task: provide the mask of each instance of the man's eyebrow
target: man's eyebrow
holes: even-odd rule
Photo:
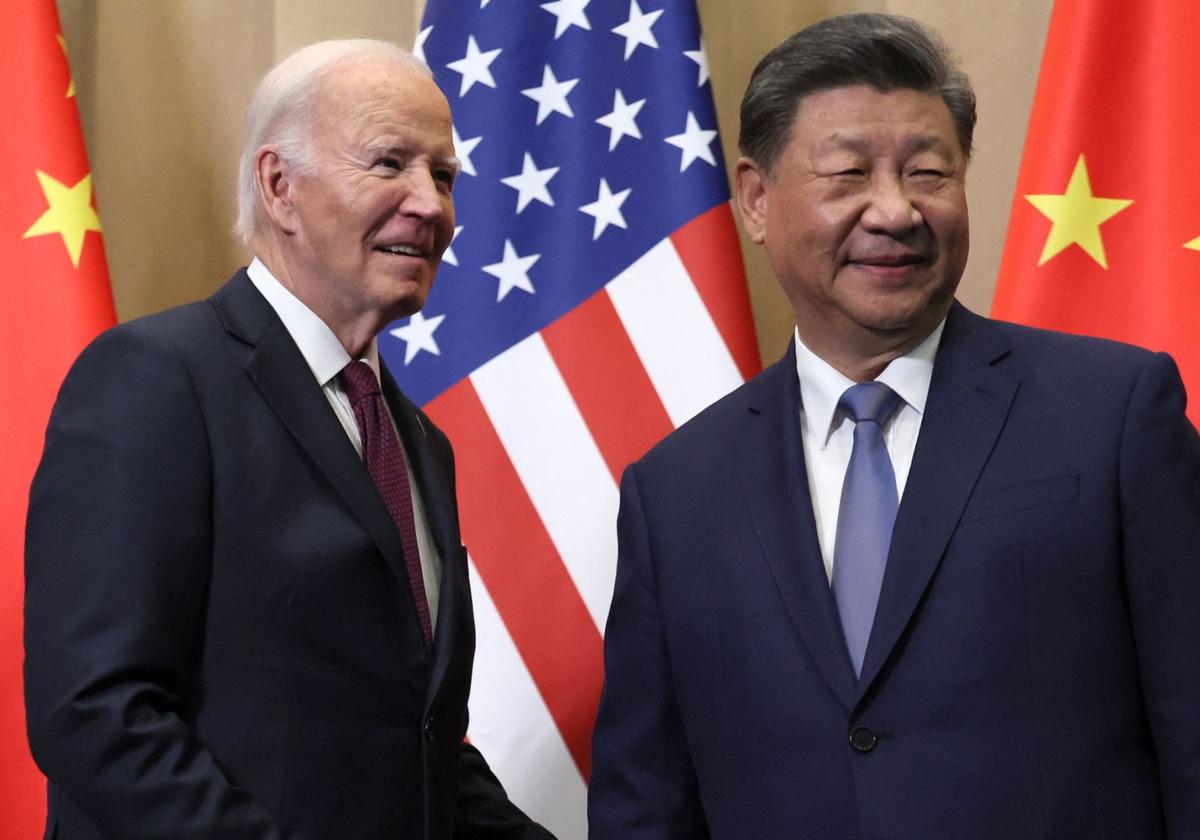
[[[912,152],[918,152],[932,150],[949,150],[955,148],[952,144],[948,144],[944,138],[938,135],[931,134],[915,137],[911,145]]]
[[[868,149],[870,144],[867,138],[836,132],[821,140],[817,145],[818,153],[843,150],[860,153],[865,153]]]
[[[410,146],[404,144],[385,141],[366,147],[367,156],[374,158],[385,156],[393,156],[401,158],[407,158],[413,155],[414,151]],[[436,166],[454,169],[456,173],[461,171],[461,160],[453,155],[450,156],[435,156],[433,162]]]

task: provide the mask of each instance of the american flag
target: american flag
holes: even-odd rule
[[[462,173],[455,186],[457,230],[424,311],[384,331],[380,349],[402,386],[449,435],[457,453],[460,512],[470,559],[478,639],[469,736],[486,756],[516,802],[562,838],[583,838],[591,731],[602,681],[602,638],[615,576],[618,481],[623,468],[667,433],[759,370],[759,361],[694,0],[473,0],[429,0],[415,46],[450,99]]]

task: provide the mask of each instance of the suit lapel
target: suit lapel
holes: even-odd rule
[[[436,544],[440,574],[437,624],[434,635],[433,666],[427,694],[427,705],[435,697],[454,653],[462,604],[458,596],[461,571],[454,559],[459,546],[457,522],[452,494],[446,479],[447,468],[438,463],[430,444],[428,422],[402,392],[381,360],[381,386],[398,428],[420,492],[428,526]]]
[[[1008,352],[1008,347],[988,326],[986,321],[955,304],[949,316],[936,359],[927,403],[912,464],[895,524],[884,581],[859,684],[860,701],[889,657],[932,580],[973,489],[993,449],[1009,412],[1018,384],[998,363]]]
[[[738,437],[738,470],[742,490],[760,543],[786,609],[817,666],[837,697],[849,708],[853,703],[855,678],[822,561],[807,478],[799,420],[800,398],[795,365],[794,346],[783,358],[765,372],[747,390],[748,421],[744,433]]]
[[[380,366],[382,391],[393,415],[421,493],[429,527],[442,557],[458,546],[457,523],[451,491],[446,480],[446,466],[438,464],[430,443],[429,422],[403,393],[381,359]]]
[[[253,285],[244,270],[210,299],[228,331],[254,347],[244,368],[264,398],[305,452],[328,479],[353,514],[374,541],[394,574],[407,586],[408,580],[399,533],[381,497],[295,343],[274,311]]]

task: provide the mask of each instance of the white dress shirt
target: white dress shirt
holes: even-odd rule
[[[350,356],[327,324],[276,279],[262,262],[255,257],[247,269],[249,278],[275,311],[301,352],[334,412],[358,453],[362,457],[361,437],[351,404],[337,374],[351,361]],[[432,628],[436,628],[440,575],[437,551],[429,529],[420,489],[414,477],[410,459],[405,449],[408,479],[411,490],[417,543]],[[373,339],[360,360],[369,364],[378,381],[380,373],[377,345]],[[404,451],[404,443],[397,429],[397,437]]]
[[[854,422],[838,408],[838,402],[846,389],[856,384],[807,348],[797,330],[795,335],[796,363],[801,395],[800,416],[804,454],[820,547],[827,576],[831,581],[838,518],[843,481],[852,451]],[[902,499],[924,411],[932,374],[934,360],[945,324],[944,319],[922,343],[909,353],[892,361],[877,378],[900,396],[904,402],[884,427],[884,438],[896,477],[898,499]]]

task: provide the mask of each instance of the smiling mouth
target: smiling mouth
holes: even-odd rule
[[[422,249],[411,245],[402,244],[396,245],[375,246],[374,250],[384,253],[397,256],[405,256],[423,258],[427,255]]]

